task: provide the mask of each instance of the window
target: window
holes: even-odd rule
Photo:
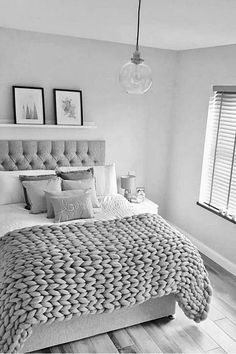
[[[213,86],[213,95],[210,99],[209,105],[207,127],[203,163],[199,204],[236,223],[236,136],[236,87],[228,86]]]

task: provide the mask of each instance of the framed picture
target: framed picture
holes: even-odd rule
[[[82,91],[78,90],[72,90],[54,89],[54,97],[56,117],[56,124],[61,125],[83,125],[83,119],[82,96]]]
[[[45,118],[44,97],[44,93],[43,88],[18,86],[13,86],[13,93],[14,115],[16,124],[24,124],[41,125],[45,123]]]

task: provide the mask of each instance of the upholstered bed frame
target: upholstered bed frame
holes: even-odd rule
[[[108,313],[96,315],[89,315],[81,317],[73,317],[70,321],[56,322],[49,325],[39,325],[35,326],[31,337],[24,344],[23,351],[28,352],[76,340],[117,329],[122,328],[147,321],[173,315],[175,312],[175,299],[173,295],[169,295],[161,298],[152,299],[138,305]],[[3,171],[35,169],[55,169],[61,166],[80,166],[105,165],[105,141],[28,141],[2,140],[0,143],[0,170]]]

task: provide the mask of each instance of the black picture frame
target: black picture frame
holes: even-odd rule
[[[75,126],[83,126],[83,112],[82,91],[80,90],[63,89],[53,88],[54,98],[54,105],[56,121],[56,125]]]
[[[45,125],[45,111],[44,94],[44,90],[42,87],[20,86],[12,86],[13,97],[14,119],[15,124],[24,125]]]

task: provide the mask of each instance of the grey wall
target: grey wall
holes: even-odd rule
[[[8,129],[0,127],[0,139],[100,139],[105,139],[107,144],[107,162],[116,162],[118,175],[126,173],[130,170],[136,171],[138,185],[146,186],[149,196],[157,201],[160,205],[160,210],[164,209],[164,192],[168,139],[167,135],[170,122],[170,97],[172,93],[176,53],[171,51],[142,48],[142,54],[153,69],[153,86],[147,95],[140,96],[128,95],[122,91],[117,80],[120,68],[131,56],[134,48],[127,45],[122,45],[105,42],[79,39],[68,37],[5,29],[0,29],[0,123],[13,123],[12,85],[44,86],[46,113],[46,123],[55,123],[52,88],[81,89],[83,94],[84,119],[88,121],[94,121],[98,128],[94,130],[52,129],[22,128]],[[157,179],[155,174],[158,170]]]
[[[172,122],[170,156],[170,160],[167,183],[168,187],[167,199],[168,203],[167,208],[167,216],[171,221],[191,234],[203,243],[230,261],[235,264],[236,236],[236,225],[196,205],[199,196],[201,173],[207,117],[209,97],[212,92],[212,85],[235,85],[236,81],[236,67],[235,63],[236,53],[236,45],[228,46],[197,50],[186,51],[179,53],[178,57],[177,78],[176,82]]]
[[[131,169],[137,172],[137,184],[146,186],[147,195],[159,204],[161,214],[227,259],[235,263],[235,252],[236,246],[235,225],[197,206],[196,201],[198,200],[209,95],[213,84],[236,84],[236,68],[235,64],[236,46],[230,46],[181,52],[142,48],[142,54],[153,70],[153,86],[149,93],[139,97],[125,94],[121,89],[118,82],[118,75],[120,68],[130,57],[134,48],[130,46],[75,38],[4,29],[0,29],[0,123],[13,123],[12,85],[41,86],[45,88],[46,117],[47,123],[54,123],[53,88],[83,89],[84,120],[95,122],[98,128],[94,130],[52,129],[0,128],[0,139],[105,139],[107,144],[107,162],[116,162],[118,175],[126,173]]]

